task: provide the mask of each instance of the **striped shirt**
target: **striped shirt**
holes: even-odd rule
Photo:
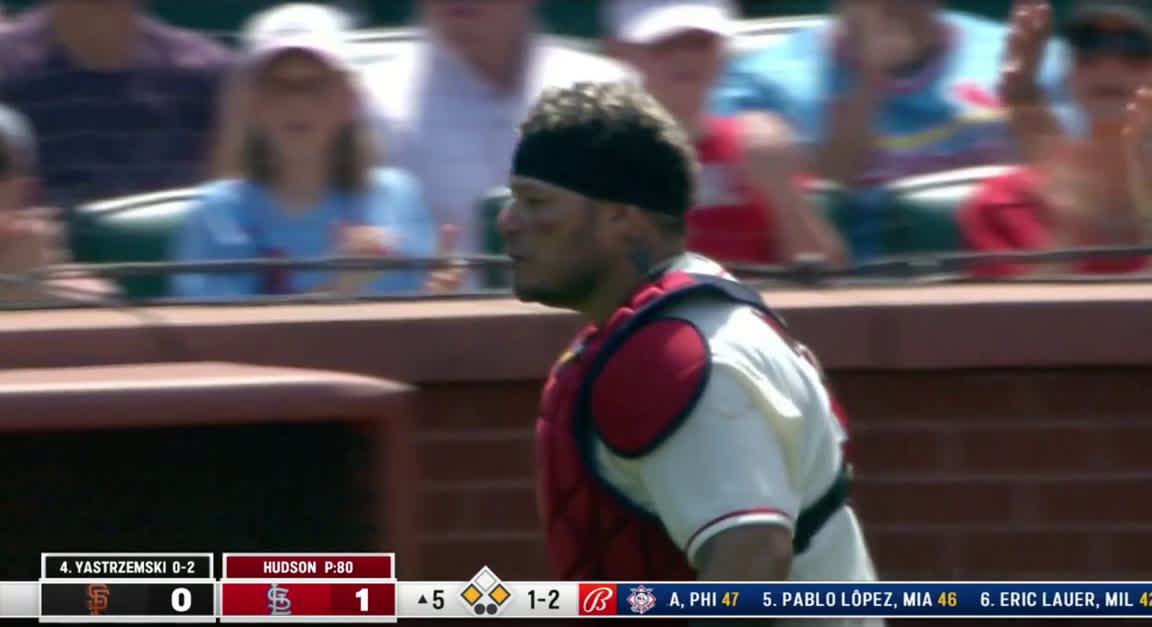
[[[37,135],[42,166],[43,202],[68,209],[82,202],[193,184],[205,179],[209,139],[214,122],[218,85],[231,63],[230,51],[204,37],[140,16],[140,48],[135,66],[124,70],[96,70],[80,67],[51,37],[45,10],[34,10],[9,23],[0,33],[0,100],[27,115]]]

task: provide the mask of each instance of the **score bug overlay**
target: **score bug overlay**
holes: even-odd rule
[[[291,553],[233,554],[224,554],[220,610],[221,622],[298,622],[387,623],[396,621],[395,555],[390,553],[357,553],[337,554]]]
[[[44,553],[42,557],[39,603],[40,622],[54,623],[103,622],[145,622],[154,623],[199,622],[211,623],[216,621],[216,586],[212,553]]]

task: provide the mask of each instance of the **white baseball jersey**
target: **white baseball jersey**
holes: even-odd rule
[[[713,360],[712,374],[693,412],[672,435],[649,454],[634,459],[617,456],[602,443],[596,448],[600,475],[635,504],[658,516],[673,540],[677,542],[694,565],[700,547],[723,531],[746,525],[778,525],[792,528],[801,510],[813,504],[831,486],[843,463],[841,448],[845,436],[816,367],[794,350],[753,308],[721,300],[698,299],[672,308],[666,315],[691,321],[708,338]],[[877,578],[859,523],[850,506],[843,506],[815,535],[807,550],[793,559],[790,581],[869,581]],[[725,274],[713,261],[689,253],[676,261],[670,269],[703,274]],[[884,621],[834,620],[821,624],[870,625]],[[815,622],[805,618],[797,624],[812,626]]]

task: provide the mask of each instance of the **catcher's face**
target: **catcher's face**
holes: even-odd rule
[[[601,218],[595,202],[575,192],[534,179],[514,176],[510,184],[514,201],[502,211],[498,225],[507,245],[507,251],[513,261],[514,291],[521,300],[563,308],[578,309],[592,298],[604,277],[613,265],[612,242],[615,235]]]

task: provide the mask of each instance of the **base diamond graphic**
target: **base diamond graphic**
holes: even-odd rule
[[[494,617],[500,614],[504,607],[509,605],[508,601],[514,595],[490,569],[485,566],[478,571],[464,587],[459,594],[462,601],[471,611],[470,613],[478,617]]]

